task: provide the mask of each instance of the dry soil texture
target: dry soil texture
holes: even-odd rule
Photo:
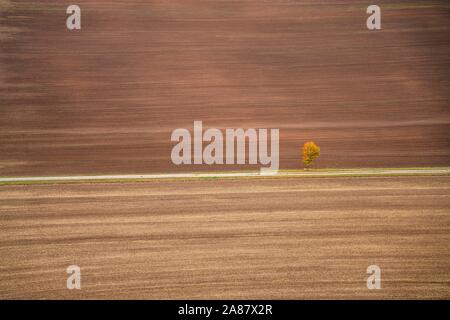
[[[117,184],[93,184],[0,186],[0,298],[121,298],[182,299],[239,298],[255,299],[348,298],[445,298],[450,299],[450,177],[433,177],[258,179],[216,180]],[[81,267],[81,290],[66,290],[66,267],[75,264]],[[366,286],[366,268],[374,264],[381,268],[382,290],[368,290]]]
[[[66,2],[57,0],[23,1],[0,0],[0,176],[167,172],[224,169],[219,167],[175,167],[170,160],[171,143],[170,134],[175,128],[191,128],[194,120],[202,120],[205,127],[281,128],[281,168],[299,168],[299,149],[306,140],[313,139],[323,148],[319,167],[450,166],[450,146],[449,70],[450,64],[449,1],[376,1],[382,7],[382,31],[369,31],[366,27],[368,1],[280,0],[128,0],[78,0],[82,13],[82,31],[66,30]]]

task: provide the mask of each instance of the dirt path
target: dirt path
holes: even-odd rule
[[[399,168],[395,169],[356,169],[324,170],[295,171],[265,172],[232,172],[202,173],[158,174],[144,174],[138,175],[134,174],[124,175],[103,175],[81,176],[34,177],[0,178],[0,183],[3,182],[7,183],[14,182],[18,183],[23,182],[27,183],[34,182],[38,183],[41,182],[89,181],[128,180],[136,181],[143,180],[155,180],[168,179],[173,180],[180,179],[203,178],[229,178],[271,176],[280,178],[287,177],[331,177],[354,176],[387,176],[392,175],[396,176],[411,175],[450,175],[450,168]]]

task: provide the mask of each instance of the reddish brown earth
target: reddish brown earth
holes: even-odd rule
[[[77,1],[82,10],[82,31],[69,32],[65,27],[66,3],[59,1],[0,1],[0,176],[162,172],[225,169],[218,167],[175,167],[170,160],[170,133],[177,128],[191,128],[194,120],[202,120],[205,127],[281,128],[281,168],[299,168],[299,149],[306,140],[313,139],[322,147],[322,156],[317,165],[323,167],[450,166],[450,129],[449,86],[450,44],[449,29],[450,9],[447,1],[377,1],[382,9],[382,31],[367,31],[365,24],[367,1],[339,1],[183,0]]]
[[[0,298],[35,298],[72,299],[76,298],[227,299],[380,298],[398,299],[403,298],[450,299],[450,176],[432,177],[245,179],[210,181],[167,181],[136,183],[0,186]],[[67,290],[66,285],[66,268],[73,263],[81,267],[81,290]],[[381,290],[368,290],[366,286],[366,268],[374,263],[381,268]]]

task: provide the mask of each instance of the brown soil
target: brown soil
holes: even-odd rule
[[[104,173],[136,173],[232,169],[220,167],[176,167],[170,161],[170,133],[177,128],[192,128],[193,120],[202,120],[205,127],[281,128],[281,168],[300,168],[300,148],[305,141],[312,139],[323,148],[317,167],[450,166],[450,135],[449,80],[450,52],[448,23],[450,15],[448,1],[379,1],[382,11],[382,30],[375,32],[365,29],[367,1],[320,1],[200,0],[143,1],[81,0],[77,2],[82,9],[82,31],[69,32],[65,26],[66,4],[59,1],[1,1],[0,6],[0,176],[93,174]]]
[[[450,214],[450,177],[391,177],[387,178],[283,179],[165,182],[114,184],[95,184],[0,186],[0,298],[53,298],[57,299],[94,298],[200,299],[221,298],[227,299],[376,298],[450,298]],[[366,268],[373,264],[380,266],[382,273],[382,290],[368,290],[366,286]],[[66,268],[73,264],[80,265],[82,290],[66,290]]]

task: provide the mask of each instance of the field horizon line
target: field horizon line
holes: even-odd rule
[[[228,171],[206,172],[170,173],[138,174],[114,174],[92,175],[49,176],[15,177],[0,177],[0,185],[50,184],[59,183],[87,183],[140,182],[163,180],[197,180],[220,179],[264,178],[311,178],[352,177],[391,176],[397,176],[450,175],[450,167],[402,167],[398,168],[329,168],[307,169],[288,169],[271,172],[262,173],[257,170],[253,171]]]

